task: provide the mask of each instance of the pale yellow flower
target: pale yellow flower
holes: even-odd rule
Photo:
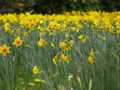
[[[85,43],[87,41],[88,37],[85,35],[81,35],[77,38],[82,42]]]
[[[40,39],[38,42],[38,46],[43,47],[45,47],[47,45],[47,41],[44,39]]]
[[[57,64],[58,60],[58,55],[57,53],[53,59],[52,58],[53,64]]]
[[[95,60],[95,54],[92,48],[91,50],[88,57],[88,63],[90,64],[94,64]]]
[[[41,72],[39,67],[38,66],[34,66],[32,69],[32,73],[36,75],[36,74],[40,74],[40,72]]]

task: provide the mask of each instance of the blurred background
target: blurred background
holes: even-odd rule
[[[86,11],[89,10],[98,10],[107,11],[109,12],[115,10],[120,10],[120,0],[0,0],[0,13],[8,13],[12,12],[11,13],[15,12],[18,13],[23,12],[30,11],[34,13],[59,13],[65,11],[80,10]]]

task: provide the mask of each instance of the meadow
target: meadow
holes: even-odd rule
[[[49,15],[25,13],[17,14],[0,14],[0,90],[120,90],[120,75],[119,77],[120,71],[120,12],[111,12],[89,11],[87,12],[73,11],[71,12],[65,12],[61,14],[53,14]]]

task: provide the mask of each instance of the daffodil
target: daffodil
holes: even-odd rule
[[[69,62],[71,59],[71,57],[66,55],[63,53],[61,53],[61,56],[60,56],[63,62]]]
[[[64,42],[60,42],[59,45],[60,48],[63,49],[66,47],[66,43]]]
[[[0,54],[2,54],[4,56],[8,55],[9,53],[10,55],[10,47],[5,44],[1,46],[0,47]]]
[[[88,63],[90,64],[94,64],[95,60],[95,54],[92,48],[91,50],[88,57]]]
[[[43,47],[45,47],[47,45],[47,41],[44,39],[40,39],[38,42],[38,46]]]
[[[52,58],[53,64],[57,64],[58,60],[58,55],[57,53],[53,59]]]
[[[36,75],[36,74],[40,74],[40,72],[41,72],[39,67],[38,66],[34,66],[32,69],[32,73]]]
[[[85,43],[87,41],[88,37],[85,35],[81,35],[77,38],[82,42]]]
[[[73,47],[69,44],[63,41],[59,43],[59,47],[64,51],[68,51],[72,49],[70,48]]]
[[[18,35],[17,39],[16,37],[13,43],[16,47],[21,46],[23,43],[23,41]]]

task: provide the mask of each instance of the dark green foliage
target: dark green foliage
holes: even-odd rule
[[[107,1],[103,0],[0,0],[0,12],[19,12],[22,11],[22,12],[25,11],[31,11],[39,13],[39,12],[46,13],[59,13],[63,11],[79,10],[92,10],[90,9],[95,10],[103,10],[107,11],[120,10],[120,3],[119,5],[120,0],[105,0]],[[21,3],[24,5],[20,7],[19,4],[15,4],[17,3]],[[4,10],[4,9],[8,9],[5,11]]]

